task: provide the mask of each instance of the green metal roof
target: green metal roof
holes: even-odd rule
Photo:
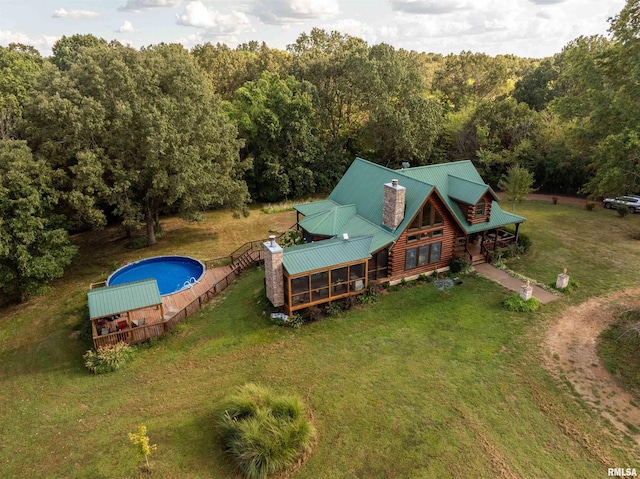
[[[395,233],[399,234],[406,229],[410,221],[420,208],[434,186],[427,181],[399,176],[400,171],[392,170],[357,157],[330,195],[329,199],[341,205],[355,204],[358,215],[374,224],[379,225],[386,230],[391,232],[391,230],[382,226],[382,215],[384,188],[384,183],[389,183],[394,179],[399,179],[399,185],[406,188],[405,199],[405,214],[404,219],[396,229]]]
[[[362,260],[368,260],[371,256],[369,252],[371,240],[371,236],[363,236],[365,237],[349,238],[347,241],[342,238],[337,238],[285,248],[283,254],[283,266],[290,276],[315,270],[320,270],[343,264],[350,263]]]
[[[332,200],[323,200],[318,202],[307,203],[296,205],[295,204],[293,208],[305,216],[308,216],[319,213],[340,205]]]
[[[448,180],[449,192],[448,196],[454,199],[470,205],[475,205],[488,190],[489,186],[483,183],[479,183],[468,180],[450,175],[448,175]]]
[[[162,302],[157,283],[155,279],[145,279],[147,280],[138,281],[115,286],[100,288],[88,291],[88,304],[91,319],[99,318],[156,305],[163,303]]]
[[[352,217],[356,215],[356,209],[355,205],[346,205],[342,206],[336,206],[330,209],[307,216],[298,224],[307,231],[311,231],[315,234],[329,236],[335,236],[344,232],[343,227]]]
[[[479,185],[484,185],[485,191],[489,191],[496,201],[499,198],[489,186],[485,184],[472,162],[468,160],[397,170],[400,175],[408,177],[433,184],[453,214],[459,225],[467,234],[516,223],[523,223],[526,219],[522,217],[503,212],[497,202],[493,201],[490,217],[491,221],[470,225],[452,196],[453,195],[474,199],[480,189]],[[462,185],[468,185],[473,191],[468,194],[462,192]],[[450,177],[457,178],[451,186]],[[476,200],[468,204],[476,204]],[[401,184],[404,179],[400,179]]]
[[[391,243],[397,239],[396,235],[392,233],[387,229],[372,223],[358,215],[354,215],[349,222],[345,224],[341,233],[347,233],[350,237],[367,236],[372,236],[369,252],[372,253]]]
[[[370,254],[395,241],[406,228],[427,198],[436,190],[451,212],[459,225],[467,234],[525,221],[525,218],[502,211],[497,202],[498,198],[494,191],[484,182],[471,161],[461,161],[397,170],[392,170],[364,160],[357,157],[326,201],[298,205],[293,208],[306,216],[299,224],[309,233],[330,236],[337,236],[347,232],[350,237],[371,236]],[[398,179],[399,185],[405,187],[405,206],[404,219],[394,231],[382,226],[382,215],[384,188],[384,183],[390,183],[392,179]],[[495,200],[492,205],[490,221],[470,226],[456,201],[474,205],[488,191]]]

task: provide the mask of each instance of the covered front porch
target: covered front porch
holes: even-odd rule
[[[478,264],[488,262],[492,253],[508,247],[512,244],[517,243],[520,223],[515,225],[515,232],[500,228],[494,228],[462,236],[458,238],[457,244],[464,245],[464,254],[458,256],[462,256],[471,264]]]

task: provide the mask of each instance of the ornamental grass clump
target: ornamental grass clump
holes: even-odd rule
[[[126,343],[119,342],[115,344],[102,347],[96,351],[88,350],[83,357],[86,367],[95,374],[102,374],[118,370],[133,358],[133,348]]]
[[[315,429],[307,418],[301,401],[296,397],[278,395],[266,388],[253,384],[246,384],[234,395],[227,398],[221,406],[219,420],[222,442],[227,453],[234,458],[242,474],[249,479],[264,479],[275,473],[282,472],[292,467],[303,455],[311,450],[315,436]]]

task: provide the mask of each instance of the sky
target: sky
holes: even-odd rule
[[[276,0],[237,0],[233,2],[208,0],[0,0],[0,46],[15,42],[33,45],[44,55],[50,55],[52,46],[60,36],[89,33],[107,40],[116,40],[137,48],[158,43],[180,43],[189,48],[202,43],[225,43],[231,47],[251,40],[264,41],[271,47],[283,49],[301,34],[315,27],[342,32],[365,39],[369,44],[388,43],[397,48],[443,54],[465,51],[479,52],[491,55],[504,54],[538,58],[557,54],[570,41],[582,35],[607,34],[608,20],[623,8],[626,0]]]

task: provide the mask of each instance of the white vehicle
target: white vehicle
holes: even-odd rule
[[[620,196],[622,197],[611,198],[607,198],[603,200],[604,207],[609,209],[614,208],[615,210],[618,206],[623,205],[628,207],[630,213],[635,213],[636,211],[640,211],[640,197],[632,196]]]

